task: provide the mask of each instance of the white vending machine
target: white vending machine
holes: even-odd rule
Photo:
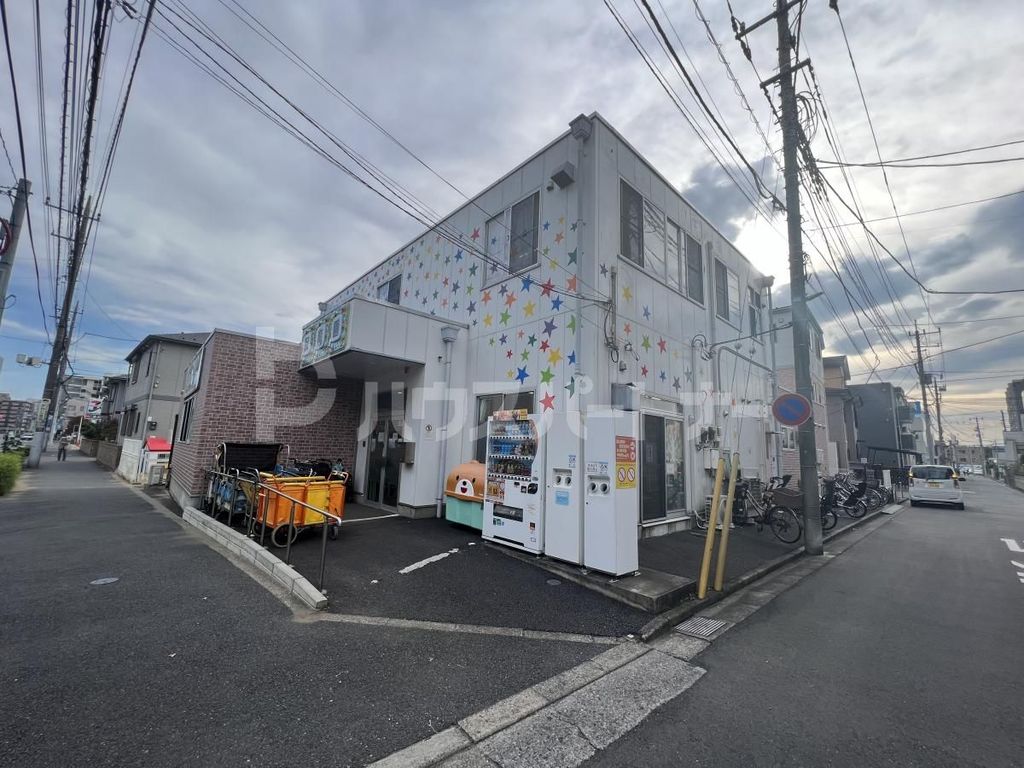
[[[583,564],[583,530],[582,431],[579,411],[556,414],[546,427],[543,437],[546,461],[545,475],[546,481],[544,513],[544,555],[574,564]]]
[[[586,419],[584,490],[585,498],[583,521],[583,563],[587,568],[618,576],[636,572],[639,567],[639,413],[629,411],[608,410],[589,412]]]
[[[539,427],[540,416],[520,411],[500,411],[487,420],[486,475],[482,534],[483,538],[540,555],[544,547],[544,445]]]

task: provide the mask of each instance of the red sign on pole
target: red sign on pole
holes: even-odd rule
[[[813,416],[813,408],[811,402],[805,397],[797,393],[784,393],[776,398],[772,405],[772,412],[778,422],[786,426],[798,427]]]

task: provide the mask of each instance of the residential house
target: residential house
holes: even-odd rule
[[[914,411],[903,389],[888,382],[875,382],[867,384],[848,385],[858,413],[857,430],[858,462],[890,468],[908,467],[920,462],[922,455],[911,427],[914,417]]]
[[[823,474],[828,470],[827,451],[829,439],[825,376],[823,359],[824,339],[821,328],[809,310],[811,397],[815,430],[816,460],[819,473]],[[782,392],[796,392],[792,323],[792,308],[787,306],[773,308],[772,319],[776,340],[776,370],[778,389]],[[792,475],[792,485],[799,485],[800,467],[798,429],[781,425],[777,427],[781,435],[780,443],[781,473]]]
[[[853,395],[847,386],[850,378],[849,364],[845,355],[823,357],[822,361],[825,386],[825,395],[830,456],[829,461],[829,473],[849,471],[851,463],[857,463],[859,459],[857,452],[857,412]]]
[[[366,503],[412,516],[433,515],[446,471],[466,460],[484,458],[486,419],[499,410],[520,408],[582,426],[567,454],[568,471],[581,472],[592,449],[583,438],[590,416],[616,406],[638,414],[639,506],[620,512],[637,515],[641,535],[652,535],[684,524],[710,491],[719,450],[740,453],[744,476],[772,474],[771,367],[764,315],[769,281],[684,196],[597,113],[573,119],[570,129],[327,300],[303,330],[302,369],[329,379],[356,379],[361,389],[361,418],[370,432],[358,440],[355,455],[356,484]]]
[[[152,334],[143,339],[126,357],[130,370],[124,393],[123,415],[118,435],[118,443],[123,444],[126,439],[139,440],[149,436],[171,439],[174,429],[174,421],[181,406],[181,392],[184,372],[209,334],[203,333]]]

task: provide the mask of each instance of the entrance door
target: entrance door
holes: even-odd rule
[[[683,421],[645,413],[643,417],[643,426],[641,442],[643,462],[641,469],[641,520],[646,521],[662,519],[670,514],[684,511],[686,507],[684,461],[685,438]]]
[[[368,439],[366,486],[365,498],[367,502],[395,509],[398,503],[400,474],[400,455],[401,449],[398,430],[394,423],[390,391],[378,394],[378,417]]]

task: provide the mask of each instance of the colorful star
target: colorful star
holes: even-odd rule
[[[661,371],[659,375],[659,378],[663,381],[665,381],[667,377],[665,371]]]
[[[567,327],[570,331],[574,333],[576,329],[576,315],[571,315],[568,324],[567,322]]]
[[[446,275],[442,281],[442,285],[446,288],[449,284],[449,279]]]
[[[508,379],[512,379],[516,377],[515,376],[513,369],[509,369],[506,374]]]
[[[607,264],[602,263],[600,266],[600,272],[601,276],[607,276],[608,274],[608,269],[606,265]]]
[[[554,365],[561,361],[563,358],[558,348],[552,348],[549,354],[548,360],[551,365]]]
[[[452,285],[452,291],[457,293],[460,289],[460,283],[456,280]]]
[[[508,359],[512,359],[513,355],[513,350],[509,348],[506,352],[506,356]]]
[[[578,227],[579,221],[575,221],[571,224],[570,229],[572,231],[576,231]]]
[[[483,323],[485,327],[491,327],[493,320],[492,314],[486,314],[483,319]]]
[[[546,282],[542,284],[542,296],[546,297],[551,295],[551,293],[555,286],[549,278]]]
[[[513,293],[508,293],[505,298],[505,306],[510,307],[515,303],[517,299],[516,295],[513,291]]]
[[[535,310],[535,306],[534,302],[530,301],[523,306],[524,317],[532,317]]]
[[[629,336],[632,332],[632,327],[630,323],[626,322],[624,326],[624,333]]]
[[[632,293],[631,289],[628,285],[623,287],[622,294],[624,300],[628,301],[632,301]]]
[[[552,319],[553,320],[544,320],[544,328],[542,332],[550,337],[550,336],[557,327],[556,322]]]
[[[680,381],[679,377],[674,377],[673,386],[674,389],[679,390],[681,387]]]
[[[563,302],[560,296],[556,296],[552,303],[552,311],[558,311]]]
[[[499,294],[502,296],[506,296],[508,293],[508,289],[507,285],[503,283],[500,287],[499,290]]]
[[[471,239],[475,241],[475,240],[479,239],[480,235],[480,233],[479,228],[474,228],[473,232],[471,236]]]
[[[535,346],[537,343],[537,337],[533,334],[531,334],[527,340],[527,343],[531,346]]]
[[[571,376],[568,384],[564,388],[568,390],[570,399],[575,396],[575,377]]]
[[[658,348],[659,346],[660,353],[664,354],[666,352],[667,344],[666,340],[659,336],[659,341],[657,342]]]
[[[541,384],[546,384],[552,381],[554,377],[554,374],[549,366],[541,372]]]
[[[645,319],[649,320],[651,315],[648,305],[644,305],[643,309],[643,313],[644,319]]]
[[[648,336],[644,334],[641,346],[646,350],[644,351],[649,351],[652,346]]]
[[[573,275],[567,279],[567,290],[574,293],[577,289],[577,275]]]
[[[543,229],[544,231],[548,231],[550,226],[550,222],[549,221],[545,221],[543,225]]]
[[[516,379],[522,384],[529,376],[529,375],[525,366],[517,369]]]
[[[502,346],[506,345],[508,341],[508,337],[504,332],[499,338],[499,342]]]
[[[528,292],[534,283],[534,282],[531,276],[528,275],[520,279],[522,282],[521,292]]]
[[[543,411],[553,410],[554,406],[555,397],[553,393],[549,393],[549,394],[540,400],[543,406]]]
[[[567,253],[568,258],[568,264],[573,264],[577,263],[577,258],[578,248],[577,248]]]
[[[461,249],[457,249],[456,254],[455,252],[454,258],[456,262],[461,261],[463,257],[463,250]]]
[[[530,353],[529,349],[524,349],[520,354],[520,359],[525,362],[529,360],[529,357]]]
[[[574,349],[570,354],[567,359],[567,362],[571,365],[575,365],[576,363],[576,355]]]
[[[510,320],[511,316],[507,309],[503,310],[500,316],[500,321],[503,325],[507,325]]]
[[[550,344],[548,339],[542,340],[539,348],[541,352],[546,351],[550,348]]]
[[[645,378],[648,374],[648,369],[646,365],[642,365],[641,370],[641,375]]]
[[[564,233],[560,231],[556,235],[554,239],[555,243],[556,244],[560,244],[564,239]]]
[[[524,330],[521,328],[517,331],[517,336],[518,340],[523,338],[525,334]]]
[[[469,269],[469,273],[471,276],[475,276],[477,272],[479,264],[475,262],[470,265]]]

